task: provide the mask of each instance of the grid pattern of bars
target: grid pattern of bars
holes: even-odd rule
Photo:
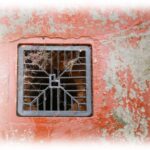
[[[19,80],[23,83],[19,86],[18,105],[18,110],[22,111],[18,111],[20,115],[26,116],[87,116],[91,114],[91,98],[89,92],[91,93],[91,89],[89,88],[89,84],[91,79],[86,75],[88,74],[87,70],[90,70],[90,50],[88,46],[51,46],[29,45],[23,45],[19,47]],[[90,81],[87,83],[87,79]]]

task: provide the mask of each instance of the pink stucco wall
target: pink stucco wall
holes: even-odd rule
[[[149,49],[150,45],[150,14],[149,10],[143,10],[123,9],[125,10],[114,9],[104,10],[91,8],[82,10],[78,9],[52,10],[45,9],[41,10],[37,10],[29,9],[1,10],[0,17],[0,103],[0,139],[9,140],[13,139],[34,141],[37,140],[46,140],[50,141],[56,139],[99,139],[103,138],[115,140],[123,140],[128,141],[133,140],[140,140],[145,141],[149,140],[150,134],[150,112],[149,108],[150,102],[150,53]],[[92,44],[92,60],[93,100],[93,116],[89,117],[56,117],[19,117],[16,115],[17,87],[17,46],[21,43],[26,43],[71,44]]]

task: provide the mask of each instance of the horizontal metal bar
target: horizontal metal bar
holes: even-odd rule
[[[79,103],[79,105],[86,105],[86,103]]]
[[[44,85],[49,85],[49,83],[25,83],[23,84],[32,85],[39,85],[37,84]]]
[[[44,90],[34,89],[35,90],[31,89],[24,89],[24,91],[34,91],[39,92]]]
[[[75,96],[73,97],[78,99],[82,98],[86,98],[86,96],[77,97]]]
[[[87,91],[85,90],[67,90],[66,88],[66,91],[74,92],[78,92]]]
[[[36,96],[22,96],[25,98],[34,98],[38,96]]]
[[[77,46],[79,45],[62,45],[64,46],[60,45],[62,46],[52,45],[27,45],[24,47],[20,47],[25,51],[50,51],[54,52],[57,51],[55,52],[60,51],[68,51],[68,52],[72,51],[79,52],[84,51],[84,52],[90,47],[85,45],[83,45],[79,46],[81,45]]]
[[[87,70],[67,70],[64,72],[85,72]]]
[[[86,65],[86,63],[76,63],[78,64],[73,64],[73,66],[78,65]]]
[[[86,83],[62,83],[59,85],[86,85]]]
[[[24,105],[26,105],[30,106],[30,102],[23,102]]]
[[[42,79],[46,79],[50,77],[44,77],[34,76],[36,77],[32,76],[24,76],[24,78],[35,78],[39,79],[37,78]]]
[[[76,78],[83,79],[81,78],[86,78],[86,76],[73,76],[69,77],[65,76],[67,77],[63,76],[59,78],[62,79],[69,79]]]
[[[32,63],[24,63],[24,65],[27,65],[38,66],[40,70],[41,69],[45,74],[50,75],[44,70],[43,69],[40,65]]]
[[[31,71],[38,72],[42,72],[46,73],[42,70],[32,70],[26,69],[23,71],[28,72],[33,72]]]
[[[53,116],[54,117],[63,116],[67,117],[66,116],[70,117],[68,116],[81,116],[79,117],[83,116],[87,116],[91,114],[91,112],[87,111],[82,111],[76,110],[74,111],[70,110],[56,111],[38,111],[28,110],[24,110],[24,113],[23,111],[22,116],[41,116],[46,117]]]

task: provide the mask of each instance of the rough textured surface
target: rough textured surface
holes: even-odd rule
[[[23,10],[18,9],[14,10],[1,10],[0,19],[0,105],[0,135],[1,139],[6,140],[32,141],[36,140],[45,141],[68,139],[68,140],[83,139],[89,140],[98,139],[106,139],[126,141],[148,141],[150,137],[150,113],[149,109],[150,105],[150,30],[150,14],[148,10],[112,10],[100,10],[96,9],[82,10],[77,9],[55,10]],[[21,43],[29,43],[72,44],[91,44],[92,48],[93,76],[93,117],[74,117],[54,118],[27,117],[25,118],[16,116],[17,68],[17,46]]]

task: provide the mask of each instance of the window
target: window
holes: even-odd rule
[[[77,46],[69,45],[65,46],[53,45],[20,45],[18,48],[18,99],[17,112],[19,116],[90,116],[92,112],[91,82],[91,47],[83,45],[81,46]]]

